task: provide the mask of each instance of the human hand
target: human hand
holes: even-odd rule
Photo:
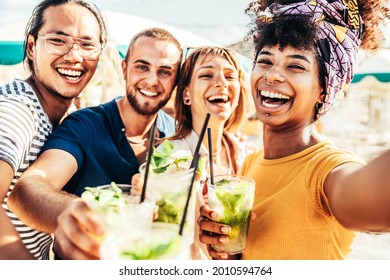
[[[227,259],[240,259],[241,255],[242,254],[230,255],[226,252],[217,251],[210,245],[215,244],[225,244],[229,242],[229,237],[226,235],[230,233],[231,229],[229,226],[217,222],[218,218],[218,214],[214,211],[207,205],[200,206],[200,216],[197,221],[200,229],[199,238],[200,242],[206,244],[209,255],[214,259],[226,260]],[[250,218],[251,220],[255,220],[257,216],[252,210]]]
[[[200,216],[197,221],[200,229],[199,236],[200,242],[206,244],[209,255],[214,259],[218,259],[222,260],[230,258],[228,252],[218,252],[212,248],[211,244],[225,244],[229,242],[228,235],[232,229],[228,226],[217,222],[218,218],[218,214],[214,211],[206,204],[202,205],[200,208]]]
[[[131,184],[132,186],[137,188],[142,189],[144,181],[142,175],[141,177],[141,173],[137,173],[132,177]]]
[[[78,198],[73,201],[59,216],[57,220],[57,227],[55,231],[55,239],[53,247],[54,251],[63,259],[74,259],[78,260],[99,259],[99,251],[101,240],[107,230],[105,225],[101,218],[91,210],[82,199]]]

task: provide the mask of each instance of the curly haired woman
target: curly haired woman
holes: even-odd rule
[[[263,149],[248,156],[242,166],[240,174],[253,178],[256,182],[256,191],[253,211],[257,217],[250,223],[247,247],[242,254],[234,255],[216,251],[209,245],[229,242],[226,233],[230,232],[230,227],[216,223],[216,214],[207,205],[201,208],[201,217],[198,222],[202,231],[200,241],[208,245],[209,255],[218,259],[344,259],[350,251],[356,231],[366,231],[381,232],[390,230],[390,181],[388,169],[390,162],[390,150],[367,164],[355,154],[339,148],[316,131],[315,121],[329,111],[336,97],[352,79],[356,54],[360,48],[373,51],[379,48],[381,35],[379,27],[390,14],[384,1],[330,0],[309,0],[305,1],[256,1],[251,3],[246,12],[253,19],[250,33],[253,37],[255,45],[255,57],[251,80],[252,93],[258,116],[264,126]]]

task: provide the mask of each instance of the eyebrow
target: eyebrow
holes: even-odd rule
[[[135,63],[140,63],[148,65],[151,65],[151,63],[145,60],[141,59],[138,59],[133,62]],[[167,65],[162,65],[158,67],[160,68],[169,69],[173,69],[173,66]]]
[[[203,66],[199,67],[198,71],[199,70],[204,69],[212,69],[217,67],[210,65],[205,65],[207,66]],[[231,68],[229,67],[224,67],[224,70],[228,70],[234,71],[238,70],[233,67],[235,66],[231,66]]]
[[[149,65],[151,64],[147,61],[142,59],[138,59],[133,62],[135,63],[140,63]]]
[[[308,57],[296,54],[292,54],[294,55],[288,55],[287,57],[296,59],[300,59],[305,61],[309,63],[311,62],[306,58]],[[273,56],[275,55],[268,51],[262,51],[258,53],[260,54],[259,55],[263,54],[264,55],[268,55]]]
[[[210,69],[215,67],[208,65],[207,65],[205,66],[199,67],[199,69]]]

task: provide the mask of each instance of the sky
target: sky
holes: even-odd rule
[[[195,34],[220,45],[227,46],[242,40],[246,32],[249,19],[243,12],[251,0],[92,0],[101,10],[105,10],[124,13],[143,17],[159,21]],[[0,0],[0,27],[3,27],[6,23],[23,19],[28,19],[34,6],[41,0]],[[385,29],[385,36],[386,40],[385,47],[390,48],[390,22]]]
[[[206,38],[206,39],[221,45],[227,45],[238,42],[244,37],[249,19],[243,12],[251,0],[145,0],[92,0],[102,10],[106,10],[130,14],[148,18],[168,24]],[[9,22],[25,19],[29,17],[34,6],[41,1],[37,0],[0,0],[0,27]]]

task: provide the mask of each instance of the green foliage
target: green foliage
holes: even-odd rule
[[[239,226],[246,222],[250,214],[250,210],[245,209],[245,206],[243,202],[245,197],[247,194],[248,187],[249,187],[247,183],[243,182],[234,185],[234,193],[227,184],[231,184],[228,179],[223,179],[216,183],[216,196],[224,208],[224,212],[221,218],[220,222],[228,224],[232,227]]]
[[[91,205],[91,204],[102,209],[109,209],[117,212],[125,204],[125,200],[122,194],[122,190],[113,182],[111,184],[111,188],[103,188],[89,187],[85,187],[85,191],[82,193],[81,198],[82,198]]]
[[[134,260],[149,260],[158,258],[165,254],[172,252],[176,252],[180,250],[181,242],[180,238],[176,237],[176,238],[169,240],[161,240],[161,238],[150,240],[146,239],[146,241],[142,239],[135,241],[132,245],[133,248],[130,250],[126,250],[122,252],[122,256],[127,259]]]
[[[172,165],[175,165],[177,169],[178,168],[180,163],[184,163],[192,159],[192,156],[174,157],[172,155],[174,148],[172,142],[168,140],[164,140],[164,141],[161,145],[162,150],[157,150],[155,147],[151,158],[151,163],[153,170],[153,172],[158,174],[166,172]]]
[[[180,210],[167,200],[161,200],[156,203],[159,207],[158,217],[157,220],[161,222],[171,223],[175,224],[179,224],[180,223],[179,218],[179,214],[178,211]]]

